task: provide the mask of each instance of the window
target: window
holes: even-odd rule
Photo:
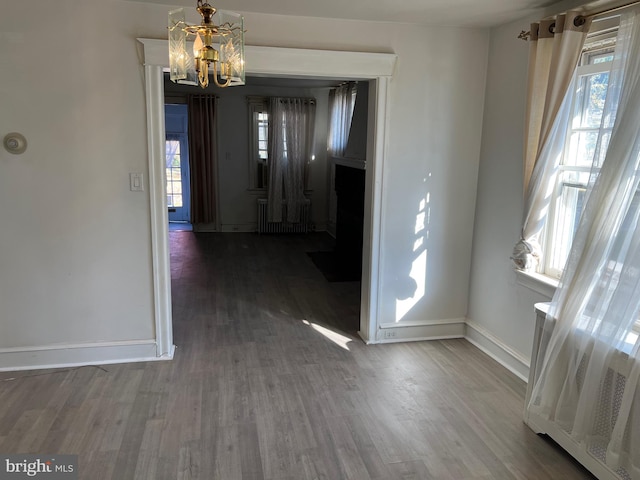
[[[249,159],[250,163],[249,170],[249,190],[266,190],[269,182],[269,124],[270,120],[268,110],[269,97],[247,97],[249,112]],[[287,153],[287,136],[286,138],[287,124],[286,119],[282,118],[282,125],[283,127],[282,150],[283,155],[286,159]],[[308,178],[308,170],[305,165],[305,189],[307,188]]]
[[[249,183],[249,189],[265,190],[268,184],[268,134],[269,120],[267,110],[267,99],[263,97],[248,97],[249,120],[249,160],[250,164],[249,173],[250,176]]]
[[[580,63],[577,69],[573,86],[570,92],[572,101],[570,123],[568,127],[565,146],[554,184],[547,223],[545,230],[543,273],[552,277],[559,278],[565,265],[584,205],[586,189],[592,168],[597,169],[604,159],[611,131],[601,127],[614,49],[612,42],[616,40],[610,32],[604,39],[600,36],[597,43],[587,41]]]
[[[166,165],[167,197],[167,204],[168,208],[183,207],[183,198],[181,162],[181,140],[180,135],[171,135],[167,134],[167,139],[165,143],[166,147]]]

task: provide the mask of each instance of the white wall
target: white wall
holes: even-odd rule
[[[17,0],[5,3],[0,21],[0,64],[3,74],[0,84],[0,136],[12,130],[24,133],[30,143],[26,154],[17,157],[0,150],[0,204],[12,207],[0,209],[0,349],[0,367],[15,367],[15,353],[27,348],[94,343],[99,346],[131,341],[151,341],[155,338],[150,253],[150,209],[147,193],[129,192],[129,172],[145,172],[147,151],[143,71],[136,37],[166,38],[166,7],[131,2],[86,0],[35,0],[26,4]],[[396,322],[398,298],[410,295],[402,321],[416,323],[464,318],[466,312],[476,183],[479,157],[488,37],[487,30],[428,27],[278,16],[246,13],[247,43],[257,45],[397,53],[397,71],[391,82],[387,158],[383,175],[379,324]],[[411,265],[426,247],[429,257],[424,271],[412,270],[419,290],[411,292]],[[428,228],[416,233],[416,223],[424,212],[428,193],[430,213]],[[43,41],[50,47],[49,54],[33,58]],[[398,330],[411,337],[411,328]]]
[[[0,149],[0,297],[0,348],[151,340],[155,336],[152,303],[148,193],[129,191],[129,172],[146,172],[145,109],[142,77],[133,29],[122,7],[95,10],[99,3],[70,0],[51,2],[37,0],[29,6],[19,1],[4,3],[0,17],[0,112],[0,137],[13,130],[24,134],[29,143],[26,153],[17,157]],[[34,17],[32,8],[41,12]]]
[[[523,204],[522,197],[522,175],[523,125],[527,77],[528,43],[516,38],[519,27],[526,28],[527,23],[522,21],[492,30],[491,39],[482,148],[478,187],[470,294],[468,336],[479,342],[485,339],[476,332],[481,331],[528,360],[532,343],[535,318],[533,304],[545,298],[517,284],[514,270],[509,256],[519,237]],[[505,356],[503,360],[512,362],[512,368],[519,367],[523,376],[526,372],[516,359]]]

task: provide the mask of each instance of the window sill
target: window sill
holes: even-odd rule
[[[545,296],[552,300],[559,282],[555,279],[535,272],[527,272],[520,270],[515,270],[517,282],[518,284]]]

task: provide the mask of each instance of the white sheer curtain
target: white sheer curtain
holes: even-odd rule
[[[575,21],[581,14],[575,10],[531,25],[531,42],[529,60],[529,79],[527,97],[527,112],[525,130],[525,145],[523,175],[525,195],[521,238],[513,249],[512,260],[517,268],[526,270],[535,269],[540,257],[538,237],[543,226],[549,204],[553,176],[556,170],[563,147],[569,111],[569,102],[565,100],[567,91],[578,63],[591,22],[588,17],[584,23]]]
[[[300,211],[305,200],[304,193],[307,167],[311,158],[313,146],[315,118],[315,100],[306,98],[294,98],[272,97],[269,101],[269,151],[268,220],[272,222],[282,222],[282,199],[286,198],[287,210],[286,222],[295,223],[300,221]]]
[[[640,313],[640,194],[638,190],[640,179],[640,34],[639,9],[623,14],[619,32],[603,122],[614,125],[607,152],[600,171],[593,173],[583,214],[574,239],[570,255],[545,323],[545,330],[552,331],[550,338],[539,354],[537,374],[528,408],[529,415],[536,415],[549,431],[555,429],[568,435],[579,445],[580,450],[598,459],[622,478],[640,479],[640,392],[638,382],[640,371],[639,343],[636,324]]]
[[[357,93],[357,82],[349,82],[338,87],[330,92],[329,98],[330,112],[330,126],[328,140],[328,146],[330,154],[335,157],[343,157],[347,145]]]

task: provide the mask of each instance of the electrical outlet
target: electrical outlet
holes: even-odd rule
[[[392,339],[396,338],[396,336],[397,332],[394,330],[385,330],[384,333],[384,339]]]

